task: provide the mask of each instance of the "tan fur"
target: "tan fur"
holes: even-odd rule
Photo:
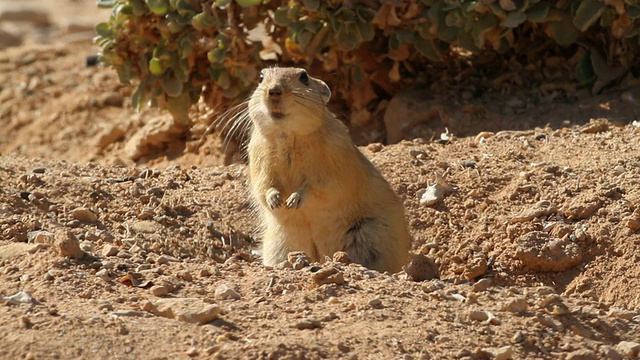
[[[249,101],[249,115],[253,123],[248,149],[250,190],[262,222],[263,260],[266,265],[274,265],[285,260],[290,251],[303,251],[315,261],[323,262],[326,256],[331,256],[337,251],[346,251],[352,260],[375,270],[397,272],[406,263],[410,242],[403,206],[400,200],[379,172],[353,144],[346,127],[325,107],[331,93],[325,82],[307,76],[305,69],[291,68],[270,68],[262,71],[262,80]]]

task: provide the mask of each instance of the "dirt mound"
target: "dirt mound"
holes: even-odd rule
[[[321,358],[325,357],[418,358],[520,358],[636,355],[640,332],[637,247],[640,242],[637,181],[640,170],[637,127],[618,127],[604,121],[595,134],[586,129],[538,129],[527,132],[503,132],[480,141],[468,137],[445,144],[410,142],[385,147],[375,144],[363,149],[381,169],[406,202],[416,253],[423,253],[436,262],[442,280],[412,281],[404,274],[383,274],[354,265],[331,263],[294,270],[286,263],[274,269],[263,267],[255,257],[255,220],[246,200],[245,165],[203,168],[174,166],[160,170],[0,156],[0,210],[3,214],[0,223],[0,292],[8,305],[2,308],[0,332],[10,345],[1,350],[4,357],[91,357],[156,358],[174,356]],[[437,170],[455,190],[431,208],[420,203],[418,194],[429,184]],[[334,281],[319,282],[315,272],[341,273]],[[562,253],[579,254],[578,259],[556,256]],[[78,252],[68,253],[69,243]],[[202,327],[188,322],[207,322]]]

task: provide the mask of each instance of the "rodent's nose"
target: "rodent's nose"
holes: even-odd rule
[[[269,96],[275,98],[280,97],[282,94],[282,86],[278,84],[274,84],[276,85],[271,86],[268,91]]]

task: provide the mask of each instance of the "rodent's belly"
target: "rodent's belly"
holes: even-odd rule
[[[330,255],[341,249],[341,239],[349,228],[351,222],[348,215],[334,208],[324,207],[304,208],[304,204],[298,209],[278,209],[272,212],[272,220],[276,222],[284,238],[291,242],[298,243],[314,243],[322,255],[322,253]]]

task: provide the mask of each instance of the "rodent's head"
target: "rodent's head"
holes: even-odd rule
[[[258,86],[249,100],[249,114],[255,125],[266,130],[282,131],[300,134],[308,134],[318,129],[325,120],[326,112],[326,105],[332,95],[328,86],[322,81],[309,76],[306,70],[301,68],[276,68],[264,68],[260,74]]]

